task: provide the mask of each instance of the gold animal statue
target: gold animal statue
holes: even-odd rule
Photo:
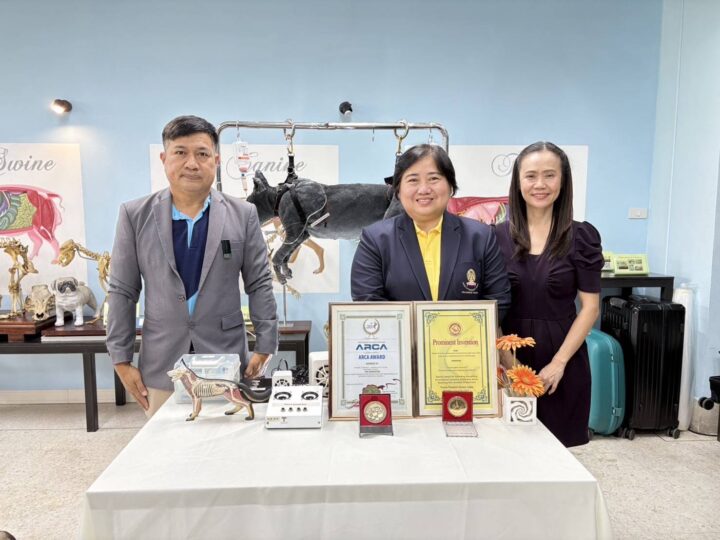
[[[11,296],[11,304],[10,313],[0,316],[0,318],[5,319],[12,318],[24,315],[24,306],[22,300],[22,291],[20,282],[28,273],[38,273],[32,262],[28,257],[28,247],[24,245],[14,238],[10,239],[0,239],[0,246],[11,258],[13,263],[9,270],[10,277],[9,281],[8,290]]]
[[[90,250],[70,239],[63,243],[60,247],[60,252],[58,258],[58,264],[64,267],[68,266],[74,259],[76,254],[83,259],[96,261],[100,285],[105,294],[102,302],[97,311],[98,315],[89,322],[91,324],[97,321],[102,315],[107,300],[109,275],[110,271],[110,254],[106,251],[101,254]]]

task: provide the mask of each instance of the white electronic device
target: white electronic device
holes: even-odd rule
[[[293,383],[292,372],[288,370],[277,370],[272,375],[272,387],[281,386],[287,387],[292,386]]]
[[[265,427],[269,429],[282,428],[322,428],[322,411],[323,401],[322,396],[323,386],[292,386],[286,387],[273,387],[266,411]]]
[[[329,393],[329,362],[328,351],[309,352],[309,384],[324,386],[323,397],[328,397]]]

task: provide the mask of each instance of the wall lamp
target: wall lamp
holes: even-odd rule
[[[50,106],[53,111],[59,115],[67,113],[72,110],[72,104],[68,100],[62,99],[54,99]]]
[[[351,103],[347,101],[343,101],[339,106],[339,111],[343,118],[349,120],[351,116],[353,111]]]

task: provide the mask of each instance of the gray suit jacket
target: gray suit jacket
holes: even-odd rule
[[[196,305],[192,317],[188,311],[183,283],[176,267],[172,233],[172,199],[169,188],[152,195],[123,204],[120,209],[112,254],[109,284],[109,310],[107,334],[107,348],[114,364],[132,361],[135,336],[135,308],[144,280],[145,296],[145,315],[139,365],[145,386],[170,390],[172,385],[167,373],[181,355],[187,353],[191,342],[198,353],[239,353],[244,367],[249,357],[241,303],[241,294],[238,280],[241,273],[256,336],[255,351],[268,354],[276,352],[278,341],[278,323],[266,248],[255,206],[212,189],[207,239]],[[225,259],[220,240],[229,240],[231,250],[230,257]]]

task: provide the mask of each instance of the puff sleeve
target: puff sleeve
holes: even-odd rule
[[[601,276],[601,270],[604,264],[600,234],[594,226],[587,222],[576,223],[574,234],[574,262],[578,287],[580,291],[595,293],[600,292],[601,288],[600,282]]]

